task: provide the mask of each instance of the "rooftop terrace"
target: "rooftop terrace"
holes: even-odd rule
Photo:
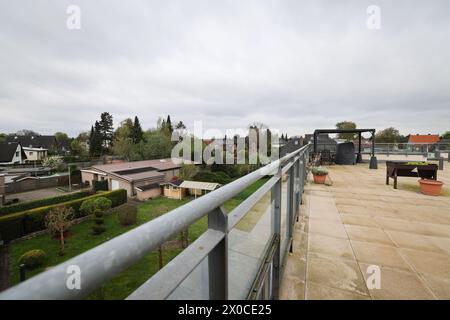
[[[399,178],[399,189],[395,191],[391,185],[385,185],[385,165],[380,162],[378,170],[369,170],[366,163],[355,166],[328,166],[333,185],[329,186],[308,183],[305,190],[304,203],[301,207],[300,220],[295,226],[294,237],[294,252],[288,256],[281,288],[281,299],[450,299],[450,188],[450,168],[438,172],[438,179],[444,182],[446,186],[441,197],[431,197],[420,194],[417,178]],[[368,265],[378,265],[381,270],[381,288],[369,290],[366,283]]]

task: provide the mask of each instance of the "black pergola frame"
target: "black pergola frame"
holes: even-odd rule
[[[377,160],[375,156],[375,135],[376,129],[316,129],[313,136],[314,142],[314,154],[317,154],[317,139],[318,135],[324,133],[328,134],[343,133],[358,133],[358,145],[357,162],[362,162],[361,149],[362,133],[369,132],[372,134],[372,145],[371,152],[370,169],[377,169]]]

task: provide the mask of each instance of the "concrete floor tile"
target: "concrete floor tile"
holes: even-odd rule
[[[414,233],[405,232],[397,231],[385,231],[391,238],[398,247],[403,248],[407,248],[421,250],[439,252],[444,251],[432,241],[429,237]]]
[[[347,235],[343,226],[342,223],[331,222],[320,220],[310,220],[309,223],[309,232],[312,233],[316,233],[332,237],[347,239]]]
[[[367,294],[367,290],[364,279],[356,262],[340,260],[338,259],[327,259],[308,257],[307,283],[310,281],[321,284],[325,286],[348,291],[362,295]]]
[[[350,240],[372,242],[389,245],[394,246],[394,245],[386,233],[382,230],[378,228],[374,228],[352,225],[345,225]]]
[[[421,273],[425,273],[439,277],[450,279],[450,256],[446,254],[439,253],[427,251],[422,251],[410,249],[400,249],[400,253],[405,259],[417,272]]]
[[[283,277],[280,289],[280,299],[283,300],[304,300],[305,298],[305,283],[298,278],[290,276],[285,276]]]
[[[381,300],[419,300],[425,299],[430,300],[435,298],[431,292],[421,281],[415,273],[393,268],[385,268],[381,267],[381,284],[380,289],[369,289],[370,294],[374,299]],[[367,264],[360,263],[361,269],[366,270],[369,265]],[[365,273],[364,276],[367,281],[369,274]]]
[[[344,224],[355,225],[370,227],[379,227],[379,225],[376,221],[376,220],[370,217],[363,216],[359,215],[349,214],[341,214],[341,219]]]
[[[359,262],[381,266],[392,267],[405,270],[410,271],[410,267],[408,265],[398,252],[397,253],[397,248],[390,246],[382,245],[374,243],[369,242],[351,241],[352,247],[355,253],[356,259]]]
[[[353,259],[354,261],[354,256],[349,240],[330,237],[319,234],[310,234],[309,241],[309,252],[312,252],[344,259]]]
[[[347,291],[337,289],[325,286],[312,282],[308,282],[306,290],[306,299],[309,300],[370,300],[370,297],[367,295],[362,295]]]
[[[437,277],[427,274],[421,274],[420,276],[423,278],[425,282],[438,299],[449,300],[450,300],[450,279],[441,278]]]

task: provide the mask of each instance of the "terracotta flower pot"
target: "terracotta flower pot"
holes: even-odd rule
[[[314,175],[313,173],[314,183],[317,184],[324,184],[326,179],[326,176],[328,175]]]
[[[443,184],[443,182],[439,181],[424,179],[420,179],[419,181],[420,185],[421,193],[427,195],[434,196],[438,196],[440,195]]]

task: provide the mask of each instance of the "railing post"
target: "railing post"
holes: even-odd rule
[[[281,166],[276,175],[278,179],[272,188],[271,195],[271,207],[272,227],[272,231],[274,235],[279,236],[276,238],[280,239],[281,237],[280,233],[281,229],[281,209],[282,187]],[[281,244],[279,240],[277,241],[273,262],[272,285],[272,298],[278,301],[279,297],[280,278],[281,268],[281,252],[280,248]]]
[[[217,246],[209,253],[208,258],[209,290],[209,300],[228,300],[228,238],[227,233],[228,223],[226,211],[225,211],[222,206],[212,211],[208,214],[208,228],[224,232],[225,236],[223,240],[219,242]]]
[[[295,180],[294,178],[295,185],[294,189],[295,193],[295,213],[294,215],[297,219],[298,217],[298,213],[300,202],[300,182],[301,184],[300,177],[300,168],[301,160],[302,156],[300,156],[296,159],[295,164],[295,168],[294,172]]]
[[[296,193],[294,181],[295,177],[295,164],[296,162],[294,158],[294,163],[292,166],[289,170],[289,182],[287,190],[287,216],[288,214],[287,221],[287,237],[288,241],[291,241],[293,234],[294,214],[295,216],[294,207],[295,198]],[[292,254],[293,247],[292,249],[292,241],[290,244],[289,250]]]

